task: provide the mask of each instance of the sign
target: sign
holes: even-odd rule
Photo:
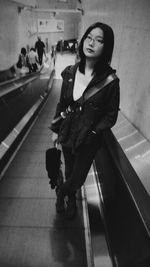
[[[63,32],[64,30],[64,20],[50,19],[38,19],[38,32],[44,33],[45,32]]]

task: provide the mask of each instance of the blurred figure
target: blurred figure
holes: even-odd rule
[[[16,65],[17,67],[18,68],[22,70],[19,72],[27,73],[31,71],[31,66],[29,62],[29,60],[26,49],[27,48],[23,47],[21,49],[21,53],[19,55],[18,61]]]
[[[63,39],[60,39],[60,52],[62,55],[64,47],[64,43]]]
[[[56,46],[56,50],[62,54],[64,49],[64,41],[62,37],[61,37],[59,41],[58,41]]]
[[[35,44],[35,51],[37,52],[38,56],[39,64],[42,65],[43,59],[43,53],[46,57],[45,49],[45,45],[43,41],[41,41],[41,37],[38,37],[38,40]]]
[[[51,58],[53,59],[54,65],[55,67],[56,57],[56,44],[54,45],[52,45],[51,50]]]
[[[36,53],[34,48],[32,47],[30,50],[28,57],[29,57],[29,63],[31,67],[31,71],[34,72],[36,72],[38,69],[38,62],[39,64],[37,53]]]

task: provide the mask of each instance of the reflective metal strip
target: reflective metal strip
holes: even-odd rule
[[[7,148],[9,148],[9,144],[8,146],[5,142],[1,142],[2,144],[3,145]]]
[[[81,189],[82,201],[83,213],[83,217],[85,232],[85,241],[86,249],[87,263],[87,267],[94,267],[94,263],[92,250],[91,237],[89,221],[88,213],[88,209],[86,201],[86,195],[84,186],[82,186]]]
[[[134,131],[131,133],[122,137],[118,139],[118,142],[120,142],[126,139],[127,139],[127,138],[132,136],[138,132],[136,129],[135,131]]]
[[[18,135],[19,133],[19,132],[15,127],[14,130]]]

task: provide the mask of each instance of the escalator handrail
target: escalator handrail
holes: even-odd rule
[[[113,163],[119,172],[122,179],[134,203],[143,223],[146,230],[150,238],[150,198],[147,192],[134,169],[131,164],[120,145],[111,130],[107,130],[103,136],[106,147],[110,154],[112,159]]]

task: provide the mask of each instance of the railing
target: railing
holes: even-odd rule
[[[52,83],[54,71],[54,65],[50,66],[44,72],[43,68],[41,71],[16,78],[6,81],[0,83],[0,137],[0,174],[3,169],[11,155],[18,142],[34,119],[41,107],[44,103],[48,96]]]
[[[4,96],[5,95],[22,87],[25,85],[26,85],[36,79],[40,73],[41,72],[35,72],[37,73],[33,73],[18,77],[14,78],[10,80],[6,81],[0,83],[0,97]]]
[[[100,209],[106,231],[106,235],[108,246],[112,260],[114,266],[125,267],[146,267],[150,266],[150,198],[143,182],[142,178],[138,172],[132,158],[125,152],[130,150],[128,149],[123,149],[117,140],[123,140],[123,137],[119,139],[118,129],[116,125],[117,130],[113,133],[109,130],[104,133],[104,143],[102,147],[98,152],[95,158],[94,164],[95,176],[97,181],[97,185],[100,189],[100,201],[101,205]],[[130,147],[137,147],[131,145],[131,139],[130,142]],[[150,144],[148,149],[150,148]]]

